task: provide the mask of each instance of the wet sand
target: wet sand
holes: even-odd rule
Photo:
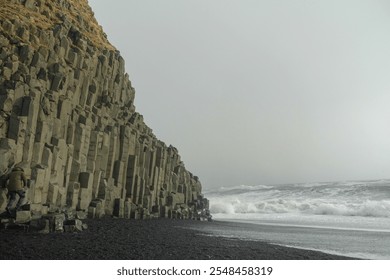
[[[57,233],[43,234],[12,229],[0,229],[0,259],[5,260],[9,259],[20,260],[32,259],[37,260],[91,260],[125,260],[130,259],[153,260],[206,260],[210,259],[225,260],[235,259],[252,260],[334,260],[351,259],[346,257],[327,254],[322,252],[305,250],[275,245],[260,241],[252,241],[228,238],[205,234],[201,231],[195,229],[207,227],[219,227],[222,222],[204,222],[188,220],[170,220],[166,219],[148,220],[132,220],[108,218],[83,221],[88,225],[88,229],[82,232],[74,233]],[[238,226],[240,224],[228,223],[232,226]]]

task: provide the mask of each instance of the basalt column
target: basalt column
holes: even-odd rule
[[[129,218],[169,217],[174,218],[197,218],[208,209],[208,201],[201,195],[201,185],[198,178],[187,171],[176,149],[158,140],[134,106],[135,91],[125,71],[125,63],[119,52],[108,42],[104,33],[96,21],[86,0],[35,0],[0,0],[0,175],[7,174],[15,166],[22,167],[30,181],[28,199],[37,213],[42,209],[75,209],[86,212],[92,217],[107,215]],[[0,190],[0,212],[5,210],[5,190]]]

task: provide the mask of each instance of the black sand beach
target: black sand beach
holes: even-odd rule
[[[19,260],[32,259],[41,259],[46,260],[63,259],[70,260],[74,259],[119,260],[131,259],[156,260],[165,260],[174,259],[185,260],[198,259],[202,260],[213,259],[227,260],[232,259],[305,260],[333,260],[350,259],[346,257],[326,254],[321,252],[304,250],[274,245],[259,241],[246,241],[206,235],[192,228],[211,226],[219,226],[220,222],[203,222],[187,220],[170,220],[162,219],[145,221],[141,220],[132,220],[104,218],[84,221],[88,224],[88,230],[77,233],[58,233],[42,234],[9,229],[0,231],[0,259],[6,260],[11,259]]]

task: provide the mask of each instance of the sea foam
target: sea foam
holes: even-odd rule
[[[302,184],[271,186],[248,186],[226,187],[215,190],[207,194],[211,202],[211,212],[214,214],[244,214],[248,213],[267,214],[271,214],[290,213],[306,215],[360,216],[365,217],[381,217],[390,218],[390,181],[369,181],[367,182],[350,182],[328,183]]]

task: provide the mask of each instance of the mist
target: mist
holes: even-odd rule
[[[390,35],[390,5],[388,1],[297,1],[293,0],[267,1],[178,0],[152,1],[117,0],[113,2],[107,1],[89,0],[90,5],[112,44],[120,51],[126,62],[126,69],[136,90],[135,106],[157,137],[166,143],[177,147],[187,169],[199,177],[205,189],[244,184],[248,185],[390,178],[389,170],[390,162],[390,93]]]

